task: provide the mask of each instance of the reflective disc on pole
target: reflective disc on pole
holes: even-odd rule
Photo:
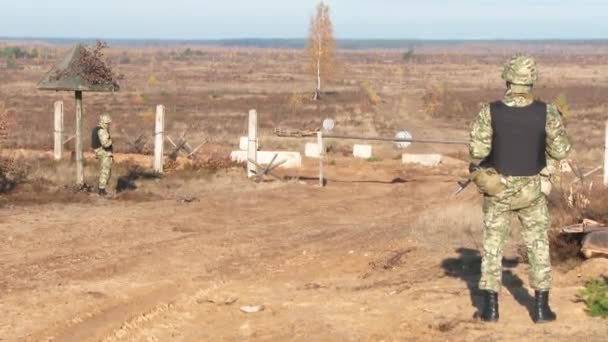
[[[407,131],[401,131],[396,134],[395,138],[397,139],[404,140],[412,140],[413,138],[411,134]],[[403,149],[408,148],[411,144],[411,142],[407,141],[399,141],[395,142],[398,148]]]
[[[323,129],[326,131],[331,131],[333,130],[335,126],[335,121],[332,119],[328,118],[323,121]]]

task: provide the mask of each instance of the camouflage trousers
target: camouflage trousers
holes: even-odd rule
[[[113,160],[112,152],[108,152],[102,149],[96,150],[96,156],[100,164],[98,189],[105,189],[108,183],[111,176],[111,171]]]
[[[483,290],[500,292],[502,281],[502,259],[503,249],[510,236],[512,214],[516,214],[522,224],[521,235],[527,249],[530,264],[529,277],[531,287],[537,290],[550,290],[552,280],[548,232],[550,225],[550,216],[546,198],[541,192],[541,181],[539,176],[532,177],[506,177],[506,190],[493,197],[486,196],[484,200],[484,224],[482,274],[479,287]]]

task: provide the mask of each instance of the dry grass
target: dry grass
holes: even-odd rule
[[[449,202],[439,210],[423,210],[411,225],[411,230],[407,233],[413,235],[417,240],[428,242],[435,246],[439,246],[450,249],[456,246],[466,246],[480,248],[481,244],[483,222],[482,221],[482,213],[479,204],[466,201]]]
[[[229,150],[237,146],[239,137],[247,133],[246,114],[250,108],[258,109],[263,147],[302,150],[301,142],[271,137],[273,128],[318,129],[323,119],[330,116],[336,120],[336,130],[345,133],[372,135],[393,135],[397,129],[411,129],[415,136],[446,138],[466,136],[466,129],[481,103],[502,97],[504,85],[499,77],[499,67],[516,48],[502,46],[500,50],[489,49],[486,44],[472,43],[465,48],[454,46],[432,46],[417,48],[415,58],[403,65],[401,50],[338,51],[337,57],[346,72],[327,87],[328,93],[319,101],[310,100],[315,81],[307,73],[307,60],[300,50],[284,50],[233,48],[228,49],[196,46],[110,49],[108,53],[117,71],[125,75],[120,94],[85,94],[85,131],[95,126],[98,114],[109,111],[114,117],[113,134],[117,152],[135,152],[123,130],[133,139],[143,133],[149,144],[140,150],[149,154],[154,122],[154,108],[158,103],[167,107],[166,132],[174,138],[187,129],[189,142],[194,145],[207,141]],[[583,45],[575,49],[569,46],[525,47],[539,56],[545,75],[536,90],[539,98],[566,104],[572,114],[566,121],[577,152],[573,156],[585,170],[595,167],[602,156],[603,128],[598,124],[606,113],[605,94],[608,88],[606,56],[597,54],[606,48]],[[50,150],[52,146],[52,103],[57,100],[64,100],[66,132],[73,132],[74,94],[35,91],[35,83],[67,50],[63,48],[49,48],[49,59],[21,61],[20,69],[0,69],[0,90],[6,99],[5,108],[14,108],[15,128],[9,132],[7,144],[11,147]],[[222,169],[227,163],[224,155],[211,161],[201,161],[199,168],[214,168],[217,161]],[[350,155],[350,144],[335,143],[335,149]],[[89,145],[89,134],[85,134],[85,146]],[[439,147],[423,146],[435,152]]]
[[[580,223],[584,219],[590,219],[605,223],[608,223],[608,189],[598,186],[590,188],[587,184],[570,186],[566,189],[560,188],[554,190],[549,198],[549,202],[552,218],[552,228],[549,233],[552,261],[558,266],[566,270],[571,269],[582,263],[583,258],[580,251],[583,235],[579,234],[561,234],[561,228],[566,226]],[[523,260],[527,262],[527,254],[524,247],[520,245],[519,252]]]
[[[401,51],[339,51],[338,57],[346,72],[326,89],[330,92],[319,102],[310,101],[315,82],[306,72],[307,61],[304,54],[296,50],[226,49],[201,47],[118,49],[107,51],[118,72],[125,75],[120,94],[88,94],[85,98],[85,128],[95,126],[98,114],[107,111],[112,113],[115,119],[114,137],[118,151],[133,151],[121,133],[123,128],[129,135],[152,134],[154,107],[161,102],[167,109],[167,129],[170,134],[179,135],[184,125],[191,127],[191,139],[205,139],[232,147],[246,130],[246,112],[253,107],[259,111],[261,131],[269,131],[278,126],[302,129],[317,127],[325,117],[334,117],[340,130],[371,133],[388,131],[394,134],[395,126],[431,118],[429,125],[439,124],[465,130],[481,103],[502,97],[503,85],[498,76],[498,67],[510,52],[504,49],[499,53],[474,44],[469,50],[446,46],[416,49],[416,58],[403,66]],[[580,148],[582,161],[587,162],[599,156],[596,150],[602,145],[602,130],[594,123],[606,112],[601,108],[607,86],[601,82],[601,77],[608,72],[594,49],[571,50],[567,45],[560,51],[547,47],[540,49],[546,77],[536,91],[542,99],[553,100],[563,93],[572,114],[568,127]],[[66,50],[52,47],[49,61],[23,61],[24,69],[0,71],[3,82],[0,89],[9,101],[6,105],[16,109],[17,130],[10,133],[9,146],[50,150],[52,141],[52,121],[49,113],[55,100],[64,100],[66,115],[66,131],[73,131],[72,115],[74,108],[72,94],[33,91],[34,85],[42,75]],[[581,62],[585,70],[570,67],[572,62]],[[426,115],[417,114],[421,108]]]
[[[14,163],[13,158],[4,154],[0,158],[0,193],[4,193],[10,191],[15,186],[14,171]],[[6,107],[5,101],[0,101],[0,149],[3,149],[7,142],[8,133],[12,127],[11,123],[11,119],[9,115],[10,109]]]

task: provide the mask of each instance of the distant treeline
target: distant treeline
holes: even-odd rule
[[[39,51],[36,49],[28,50],[18,47],[9,46],[9,47],[0,48],[0,58],[24,59],[39,58]]]
[[[529,44],[533,45],[544,44],[587,45],[593,44],[608,45],[608,39],[596,39],[562,40],[557,39],[547,40],[430,40],[408,39],[342,39],[337,41],[338,48],[343,49],[406,49],[423,46],[450,46],[473,43],[512,44]],[[242,38],[240,39],[198,40],[175,40],[153,39],[103,39],[112,46],[174,46],[197,45],[225,47],[283,48],[292,49],[301,49],[307,46],[307,39],[288,39]],[[96,39],[56,38],[6,38],[0,37],[0,41],[21,41],[42,42],[52,44],[73,44],[78,43],[95,44]]]

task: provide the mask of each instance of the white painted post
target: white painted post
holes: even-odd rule
[[[84,167],[83,154],[82,119],[83,108],[82,105],[82,91],[76,91],[75,98],[76,96],[76,140],[75,144],[76,164],[76,184],[79,188],[84,186]]]
[[[63,101],[56,101],[54,104],[54,158],[57,162],[62,159],[64,142],[63,139],[64,132],[63,105]]]
[[[317,142],[319,150],[319,183],[320,187],[324,187],[324,182],[323,161],[325,153],[325,152],[323,144],[323,135],[322,131],[318,131],[320,132],[317,132]]]
[[[251,178],[256,176],[258,171],[256,165],[250,161],[257,162],[258,133],[258,129],[257,110],[253,109],[249,111],[248,138],[248,160],[247,167],[248,177]]]
[[[604,186],[608,187],[608,121],[606,121],[605,136],[605,151],[604,170]]]
[[[163,173],[164,161],[163,159],[164,155],[164,138],[165,116],[165,107],[162,105],[157,105],[156,111],[155,128],[154,135],[155,133],[154,146],[154,159],[153,168],[155,173],[161,174]]]

